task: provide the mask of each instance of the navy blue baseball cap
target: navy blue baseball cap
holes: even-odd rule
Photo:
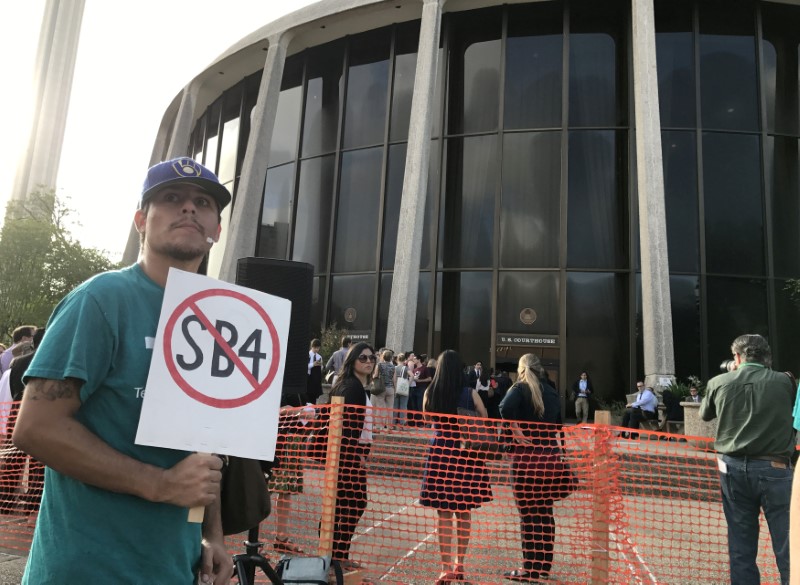
[[[216,175],[203,165],[188,157],[182,157],[158,163],[148,170],[143,186],[140,202],[140,207],[161,188],[174,183],[188,183],[196,185],[214,198],[220,211],[231,202],[232,197],[227,188],[222,185]]]

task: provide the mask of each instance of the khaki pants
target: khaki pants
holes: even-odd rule
[[[582,397],[578,397],[575,402],[575,406],[576,416],[581,423],[587,423],[589,414],[589,405],[588,398]]]

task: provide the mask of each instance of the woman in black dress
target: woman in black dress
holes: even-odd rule
[[[357,525],[367,506],[367,476],[364,466],[372,445],[372,431],[371,402],[365,388],[376,363],[374,349],[364,341],[350,346],[337,380],[331,391],[331,396],[344,396],[345,402],[334,520],[332,559],[340,561],[345,571],[361,568],[361,564],[349,559],[351,541]]]
[[[546,381],[544,370],[538,357],[533,354],[526,354],[519,359],[517,381],[509,390],[498,407],[503,418],[509,422],[513,435],[513,454],[512,475],[515,500],[520,516],[521,537],[524,567],[504,573],[506,578],[518,582],[532,582],[548,576],[551,569],[555,539],[554,500],[564,498],[563,477],[556,472],[561,466],[561,451],[559,437],[562,423],[559,394]]]
[[[493,499],[487,471],[483,460],[471,456],[462,447],[462,440],[457,412],[459,407],[477,411],[481,416],[486,417],[486,411],[476,391],[466,385],[462,370],[462,360],[455,351],[447,350],[439,356],[434,377],[423,398],[423,409],[426,419],[433,423],[435,435],[431,440],[425,463],[422,488],[419,501],[421,505],[437,510],[437,530],[441,557],[442,571],[436,585],[464,580],[463,564],[470,538],[471,526],[471,510]],[[452,544],[454,531],[456,536],[456,554],[452,556]]]

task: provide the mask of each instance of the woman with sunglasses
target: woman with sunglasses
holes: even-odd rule
[[[462,369],[462,360],[457,352],[447,349],[438,358],[434,377],[423,398],[423,409],[425,418],[433,423],[435,434],[431,440],[425,464],[419,501],[421,505],[435,509],[437,513],[437,533],[439,542],[442,571],[435,585],[454,583],[466,584],[464,577],[464,561],[471,534],[471,511],[492,500],[492,491],[487,470],[483,460],[470,457],[462,447],[461,426],[467,422],[457,417],[459,407],[477,411],[484,418],[488,415],[476,390],[467,385]]]
[[[345,404],[335,507],[332,559],[339,561],[346,572],[361,568],[361,564],[349,559],[351,541],[357,525],[367,505],[367,478],[364,466],[372,445],[372,418],[370,397],[365,389],[376,364],[376,356],[372,347],[367,342],[360,342],[350,346],[336,382],[331,391],[331,396],[343,396]]]

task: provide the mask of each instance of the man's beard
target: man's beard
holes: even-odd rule
[[[199,247],[192,247],[166,243],[157,248],[154,248],[154,251],[168,257],[181,262],[186,262],[196,260],[202,258],[206,253],[206,249]]]

